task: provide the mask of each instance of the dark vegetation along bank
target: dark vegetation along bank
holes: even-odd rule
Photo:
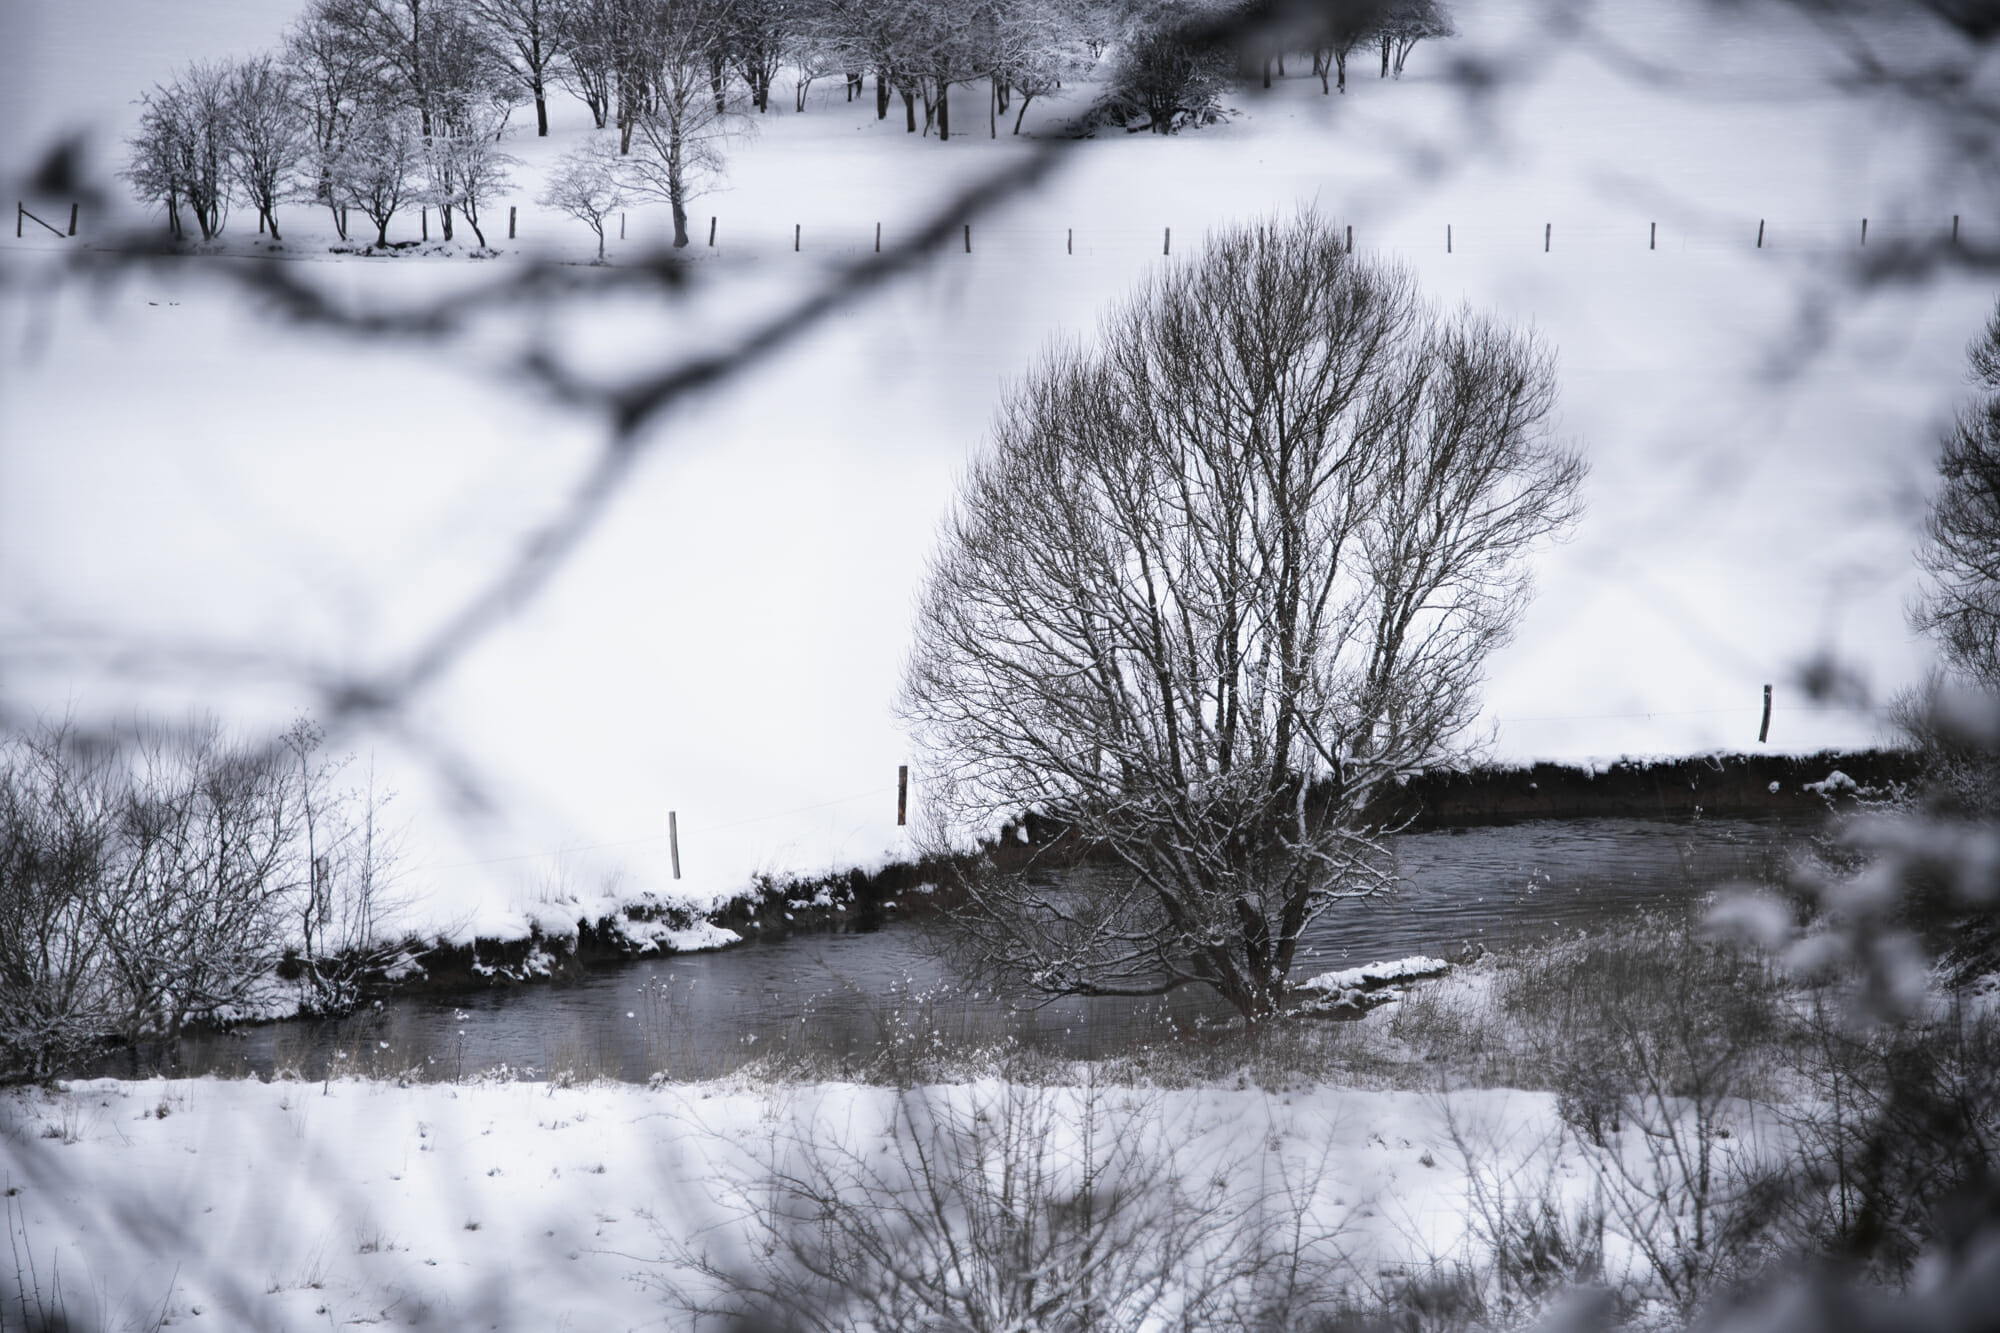
[[[1750,817],[1808,817],[1873,796],[1890,798],[1921,781],[1921,755],[1911,750],[1870,750],[1854,752],[1824,751],[1810,755],[1717,754],[1678,759],[1622,760],[1601,768],[1544,763],[1427,772],[1404,787],[1405,809],[1415,829],[1491,824],[1533,819]]]

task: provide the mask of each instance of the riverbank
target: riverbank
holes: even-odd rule
[[[1614,934],[1486,960],[1416,986],[1356,1022],[1286,1024],[1253,1041],[1189,1042],[1111,1060],[1068,1061],[920,1043],[921,1061],[878,1060],[851,1078],[757,1062],[727,1077],[634,1084],[508,1071],[304,1078],[80,1080],[56,1087],[0,1090],[0,1178],[16,1276],[0,1283],[0,1326],[299,1329],[354,1323],[521,1328],[703,1327],[692,1305],[800,1281],[805,1246],[882,1239],[902,1272],[922,1271],[922,1219],[978,1228],[1022,1215],[1022,1195],[981,1189],[996,1179],[1055,1193],[1027,1201],[1028,1215],[1063,1217],[1064,1181],[1100,1182],[1103,1209],[1147,1205],[1128,1231],[1037,1236],[1122,1256],[1196,1229],[1205,1243],[1165,1269],[1177,1285],[1220,1246],[1271,1241],[1298,1282],[1294,1322],[1418,1325],[1445,1297],[1519,1327],[1574,1283],[1607,1288],[1638,1327],[1681,1327],[1701,1302],[1826,1243],[1819,1214],[1769,1210],[1772,1183],[1808,1177],[1824,1152],[1882,1141],[1868,1097],[1826,1107],[1815,1093],[1829,1076],[1926,1104],[1948,1090],[1983,1125],[1995,1107],[1995,988],[1932,994],[1919,1021],[1844,1043],[1830,992],[1813,989],[1676,921],[1656,917]],[[1900,1254],[1936,1240],[1927,1220],[1967,1142],[1951,1124],[1916,1121],[1887,1141],[1894,1179],[1920,1194],[1893,1222]],[[1714,1225],[1707,1246],[1666,1225],[1692,1208]],[[1509,1267],[1509,1246],[1538,1244],[1535,1268]],[[982,1264],[1010,1251],[975,1239],[964,1250]],[[1954,1042],[1937,1046],[1932,1024],[1949,1021]],[[1813,1189],[1787,1198],[1835,1206]]]
[[[647,893],[623,900],[547,901],[523,916],[520,934],[406,940],[390,962],[369,976],[367,997],[464,992],[573,978],[583,971],[649,957],[716,949],[811,932],[873,930],[890,921],[928,916],[959,901],[950,884],[982,859],[1009,870],[1030,864],[1059,868],[1079,859],[1056,820],[1030,813],[976,853],[860,867],[809,877],[761,876],[716,907],[705,912]],[[1669,759],[1629,759],[1603,765],[1501,765],[1429,772],[1410,781],[1380,816],[1413,832],[1482,827],[1538,820],[1760,818],[1796,820],[1855,808],[1864,801],[1894,799],[1921,781],[1918,758],[1909,750],[1825,751],[1807,756],[1719,754]],[[264,1010],[238,1015],[245,1020],[291,1016],[298,1008],[279,987]]]

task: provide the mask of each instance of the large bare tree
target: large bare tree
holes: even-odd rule
[[[1335,903],[1381,891],[1394,881],[1379,800],[1393,781],[1463,752],[1486,655],[1509,638],[1527,602],[1529,552],[1575,519],[1585,464],[1549,436],[1557,383],[1552,355],[1530,335],[1463,311],[1444,317],[1425,305],[1404,271],[1351,257],[1329,223],[1310,215],[1215,236],[1200,259],[1167,270],[1103,327],[1096,348],[1058,348],[1004,403],[993,445],[973,466],[949,518],[921,602],[902,706],[931,756],[941,834],[960,837],[1028,807],[1045,809],[1130,872],[1078,890],[1043,890],[1024,874],[975,877],[965,924],[986,952],[1052,994],[1156,994],[1190,982],[1210,985],[1252,1021],[1279,1010],[1302,932]]]
[[[1939,462],[1941,485],[1926,524],[1926,539],[1917,556],[1927,578],[1926,591],[1911,611],[1914,625],[1937,638],[1946,664],[1956,674],[1989,689],[2000,687],[2000,305],[1996,305],[1982,334],[1968,349],[1970,377],[1981,391],[1979,398],[1961,411],[1945,438]]]

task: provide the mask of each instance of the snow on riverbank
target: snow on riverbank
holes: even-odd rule
[[[842,1084],[780,1089],[742,1084],[562,1087],[522,1082],[406,1086],[348,1081],[316,1084],[203,1081],[82,1082],[53,1093],[22,1089],[0,1094],[0,1158],[10,1231],[32,1250],[45,1296],[58,1279],[67,1311],[82,1327],[153,1326],[273,1330],[342,1327],[352,1323],[553,1330],[688,1327],[659,1289],[677,1271],[662,1258],[683,1241],[727,1248],[740,1223],[718,1214],[713,1188],[764,1158],[773,1139],[801,1129],[817,1143],[869,1146],[892,1132],[897,1092]],[[1149,1134],[1189,1181],[1227,1166],[1277,1173],[1307,1196],[1315,1225],[1338,1231],[1338,1250],[1370,1276],[1468,1253],[1465,1165],[1453,1149],[1452,1124],[1514,1166],[1538,1153],[1557,1127],[1552,1096],[1504,1091],[1462,1095],[1447,1105],[1430,1095],[1320,1088],[1273,1094],[1212,1088],[1170,1092],[1100,1088],[1094,1101],[1112,1135]],[[1005,1087],[989,1082],[919,1091],[930,1106],[994,1108]],[[1077,1090],[1041,1089],[1075,1123]]]

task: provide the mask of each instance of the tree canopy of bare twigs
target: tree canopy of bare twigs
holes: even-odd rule
[[[381,820],[382,795],[342,784],[342,763],[325,757],[319,728],[299,721],[272,747],[232,743],[211,723],[176,732],[150,731],[105,746],[58,725],[0,742],[0,1081],[54,1074],[107,1038],[170,1037],[190,1022],[252,1013],[281,961],[287,961],[307,1011],[337,1011],[358,1002],[362,977],[381,963],[393,839]]]
[[[1132,873],[1129,893],[1055,899],[1004,877],[976,889],[972,928],[1048,992],[1149,994],[1190,982],[1208,984],[1253,1019],[1278,1009],[1302,932],[1335,903],[1386,889],[1394,874],[1374,808],[1395,778],[1460,753],[1478,707],[1475,692],[1486,655],[1509,637],[1527,600],[1529,553],[1577,517],[1584,462],[1549,436],[1556,391],[1553,356],[1531,336],[1469,313],[1439,315],[1399,269],[1352,258],[1329,223],[1309,215],[1217,235],[1202,258],[1167,271],[1105,325],[1097,348],[1059,347],[1003,404],[993,446],[974,466],[950,515],[921,600],[903,707],[935,764],[934,784],[953,835],[980,830],[1008,812],[1044,805]]]
[[[1939,465],[1942,484],[1926,524],[1926,540],[1918,559],[1930,581],[1925,595],[1911,613],[1916,627],[1936,637],[1949,669],[1989,689],[2000,687],[2000,306],[1996,306],[1982,334],[1969,348],[1970,375],[1981,391],[1978,400],[1961,411],[1945,439]]]

